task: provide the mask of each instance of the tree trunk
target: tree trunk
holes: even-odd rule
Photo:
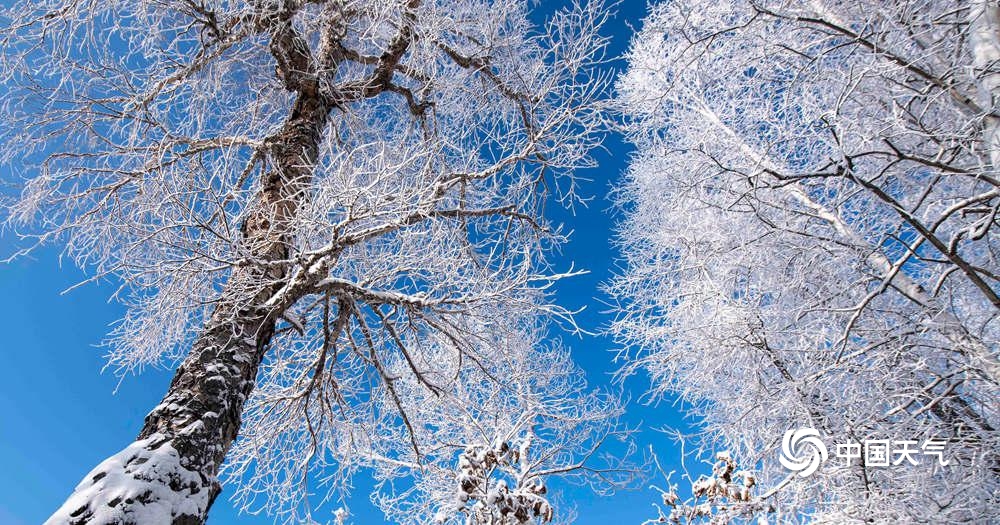
[[[1000,8],[995,1],[985,0],[976,0],[970,2],[969,19],[971,30],[969,40],[973,58],[973,74],[980,90],[981,105],[987,113],[984,118],[983,140],[991,166],[995,171],[1000,165],[1000,119],[996,116],[995,107],[996,98],[1000,93],[1000,72],[997,72],[997,64],[1000,59]]]
[[[124,450],[106,460],[87,475],[64,505],[45,523],[58,524],[195,524],[204,522],[209,508],[221,489],[217,477],[219,467],[239,428],[243,403],[252,390],[258,366],[274,330],[274,319],[263,311],[246,311],[212,325],[198,339],[177,372],[164,399],[147,417],[137,440]]]
[[[280,310],[265,304],[281,287],[289,269],[285,265],[261,264],[234,268],[215,311],[175,375],[164,400],[149,413],[136,441],[92,470],[46,525],[83,524],[187,525],[205,523],[208,511],[221,489],[217,476],[222,462],[239,430],[244,403],[255,385],[257,371],[273,335]],[[285,19],[274,32],[271,49],[280,66],[303,73],[285,79],[286,86],[299,94],[280,132],[270,138],[268,156],[274,169],[262,175],[261,186],[243,228],[243,245],[252,260],[266,262],[287,261],[293,236],[291,221],[307,196],[322,134],[333,105],[318,92],[317,81],[309,76],[308,51]]]

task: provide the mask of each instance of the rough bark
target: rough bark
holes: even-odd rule
[[[225,455],[239,431],[244,403],[254,387],[257,371],[272,337],[280,309],[265,305],[281,288],[288,269],[286,265],[273,263],[288,260],[293,234],[289,224],[305,198],[321,140],[333,103],[319,92],[308,48],[287,22],[291,14],[275,16],[271,49],[279,68],[297,73],[284,75],[285,86],[297,93],[296,101],[280,132],[268,140],[271,170],[262,176],[261,185],[243,227],[243,245],[251,260],[263,263],[234,268],[214,313],[177,370],[165,397],[147,416],[137,441],[90,472],[62,507],[46,523],[80,525],[84,524],[187,525],[204,523],[212,503],[222,489],[217,476]]]
[[[276,75],[297,98],[281,129],[265,141],[269,170],[261,176],[260,187],[241,230],[243,247],[250,264],[234,268],[216,308],[185,360],[179,367],[164,399],[150,412],[136,441],[89,473],[47,524],[190,525],[204,523],[211,505],[221,490],[217,475],[226,454],[239,431],[244,403],[255,386],[257,371],[275,331],[276,319],[308,289],[308,283],[289,286],[294,233],[293,218],[307,199],[322,138],[332,110],[391,90],[393,73],[412,42],[412,26],[420,0],[408,1],[402,14],[404,22],[375,64],[369,78],[340,86],[322,85],[320,74],[330,75],[344,58],[345,49],[328,31],[315,51],[290,23],[299,3],[277,4],[261,0],[258,5],[258,29],[271,35],[270,52],[276,62]],[[331,28],[347,20],[330,20]],[[318,281],[321,276],[310,273],[310,279]]]

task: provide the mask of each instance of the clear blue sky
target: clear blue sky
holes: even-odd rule
[[[58,507],[89,469],[133,440],[145,415],[165,392],[172,370],[151,370],[121,382],[110,372],[101,373],[103,350],[97,347],[123,309],[107,300],[115,288],[110,284],[90,284],[61,296],[62,291],[83,279],[83,274],[66,261],[60,266],[58,249],[50,248],[35,252],[31,257],[0,267],[0,356],[4,365],[0,377],[0,525],[39,524]],[[555,217],[575,232],[560,256],[560,265],[588,269],[590,273],[562,283],[556,299],[569,308],[587,307],[578,317],[581,326],[596,332],[609,321],[597,287],[609,278],[616,262],[611,242],[613,222],[605,195],[622,174],[629,150],[613,135],[600,157],[601,168],[582,172],[584,192],[595,197],[588,208],[577,208],[575,216],[560,212]],[[658,499],[656,493],[643,489],[601,499],[583,489],[570,488],[562,493],[577,510],[580,524],[637,523],[654,515],[650,504]],[[666,439],[650,428],[682,425],[676,408],[664,402],[653,408],[636,402],[646,386],[641,377],[625,384],[632,401],[627,419],[633,425],[643,422],[644,430],[638,437],[640,445],[654,444],[663,460],[674,460],[678,454]],[[563,337],[595,386],[610,383],[614,344],[604,337]],[[624,0],[607,30],[613,37],[609,55],[618,56],[626,49],[632,32],[645,13],[645,2]],[[358,479],[350,506],[354,524],[383,524],[382,515],[367,501],[368,480]],[[271,519],[237,514],[224,491],[212,510],[209,522],[215,525],[273,523]],[[15,241],[0,236],[0,256],[11,253]],[[608,67],[621,68],[620,60]]]

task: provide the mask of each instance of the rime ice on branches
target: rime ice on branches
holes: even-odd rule
[[[656,5],[633,44],[618,90],[626,133],[637,149],[618,199],[626,213],[619,238],[627,259],[626,268],[608,287],[622,305],[613,331],[626,348],[626,372],[649,371],[654,394],[676,393],[692,405],[703,424],[705,450],[729,449],[739,461],[762,462],[761,486],[773,486],[788,473],[778,463],[777,445],[784,430],[811,426],[830,439],[857,442],[870,438],[905,440],[947,439],[957,460],[953,468],[825,467],[781,491],[789,517],[801,511],[820,521],[931,522],[997,521],[1000,466],[997,462],[1000,387],[997,212],[1000,207],[1000,147],[997,140],[1000,93],[1000,35],[996,2],[958,0],[906,1],[724,1],[680,0]]]
[[[282,512],[287,521],[309,521],[315,506],[346,484],[354,467],[412,454],[421,460],[436,449],[409,392],[420,391],[455,404],[481,393],[457,389],[470,365],[491,372],[542,347],[511,347],[506,339],[530,333],[551,317],[571,322],[568,312],[549,301],[547,289],[574,270],[551,268],[545,257],[563,238],[542,212],[544,202],[575,202],[574,168],[591,165],[590,151],[600,143],[600,99],[608,82],[597,71],[605,41],[597,32],[606,15],[594,3],[582,3],[555,13],[540,28],[528,20],[528,3],[467,0],[264,0],[78,1],[23,1],[0,12],[3,92],[1,161],[24,180],[20,197],[3,203],[5,223],[23,236],[25,252],[38,243],[57,243],[96,279],[115,279],[128,310],[107,343],[111,367],[127,373],[160,363],[180,364],[168,393],[147,417],[137,441],[85,481],[50,523],[136,523],[201,523],[220,490],[218,474],[234,440],[244,434],[227,466],[246,508]]]

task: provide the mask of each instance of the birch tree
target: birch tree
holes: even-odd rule
[[[741,465],[760,468],[761,491],[779,503],[777,519],[843,522],[956,522],[997,520],[998,466],[996,457],[1000,371],[997,358],[997,295],[998,119],[1000,28],[996,2],[929,0],[891,2],[845,1],[681,1],[656,5],[633,43],[618,89],[627,133],[637,150],[617,199],[626,212],[619,236],[627,267],[608,287],[621,306],[613,330],[624,347],[625,373],[647,371],[653,395],[677,393],[701,419],[704,450],[730,450]],[[876,439],[910,440],[947,439],[951,466],[902,464],[884,468],[832,458],[815,474],[771,493],[790,473],[776,461],[784,430],[812,426],[832,443]]]
[[[287,428],[300,439],[280,475],[265,461],[250,485],[264,490],[318,462],[333,462],[348,472],[376,439],[411,448],[416,459],[427,453],[412,395],[421,390],[446,396],[469,366],[492,371],[512,354],[498,334],[513,333],[531,317],[570,319],[566,311],[548,302],[546,289],[573,270],[551,268],[545,254],[563,238],[541,213],[545,202],[575,200],[574,168],[590,165],[589,151],[599,143],[598,103],[605,81],[595,70],[604,45],[597,31],[604,17],[597,4],[581,4],[556,13],[540,26],[530,22],[528,3],[467,0],[255,0],[241,3],[224,0],[20,1],[2,11],[3,122],[0,159],[24,184],[21,194],[4,202],[6,224],[24,238],[23,251],[52,242],[96,279],[121,283],[116,295],[129,309],[109,339],[109,366],[125,374],[159,363],[180,363],[167,394],[149,414],[136,440],[89,473],[49,523],[201,523],[221,489],[218,472],[240,428],[248,398],[252,400],[247,435],[275,439]],[[274,495],[277,506],[296,505],[300,492]],[[242,453],[230,467],[242,475],[248,456]]]

